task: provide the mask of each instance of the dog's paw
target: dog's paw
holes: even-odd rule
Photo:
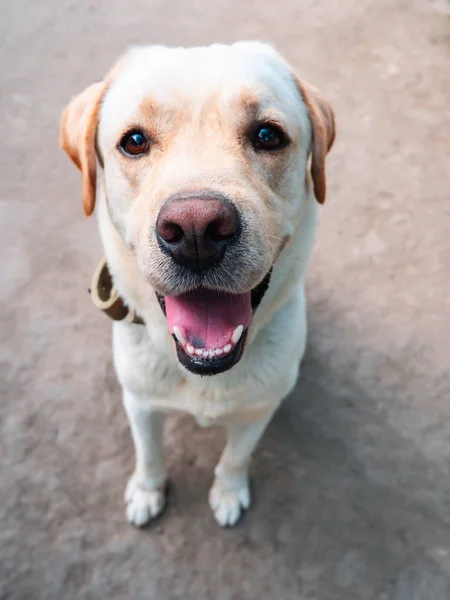
[[[165,485],[160,488],[152,489],[147,488],[138,481],[136,475],[133,475],[128,482],[125,493],[126,511],[126,517],[129,523],[137,527],[143,527],[162,512],[166,504],[166,496]]]
[[[216,478],[209,494],[209,503],[216,520],[222,527],[233,526],[238,522],[243,510],[247,509],[251,503],[251,499],[249,483],[247,474],[243,474],[238,480],[234,480],[232,486],[228,485],[222,480]]]

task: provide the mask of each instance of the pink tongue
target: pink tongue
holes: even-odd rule
[[[230,342],[234,330],[240,325],[246,330],[250,322],[252,314],[251,301],[251,293],[239,294],[229,294],[202,289],[198,289],[185,295],[174,297],[165,296],[166,314],[171,334],[175,326],[179,327],[187,342],[197,348],[222,348]]]

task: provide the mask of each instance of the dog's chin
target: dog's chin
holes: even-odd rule
[[[177,356],[180,364],[192,373],[202,376],[210,376],[226,372],[239,362],[243,354],[248,330],[245,330],[240,339],[231,351],[227,354],[220,356],[215,356],[206,358],[189,355],[174,335],[176,346]]]
[[[192,373],[202,376],[210,376],[226,372],[239,362],[244,352],[249,326],[253,315],[259,306],[269,286],[271,275],[271,269],[259,284],[249,292],[245,294],[212,290],[200,287],[178,296],[165,296],[156,292],[159,303],[168,321],[168,325],[176,346],[177,356],[180,364]]]

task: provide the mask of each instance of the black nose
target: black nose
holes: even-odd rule
[[[197,196],[193,196],[171,199],[164,204],[160,211],[156,224],[156,233],[161,249],[170,254],[174,261],[199,273],[221,261],[227,247],[239,237],[239,215],[234,205],[229,201],[216,195],[204,196]]]

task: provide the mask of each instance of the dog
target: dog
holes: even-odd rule
[[[221,425],[227,429],[227,444],[216,467],[208,501],[218,524],[232,527],[251,503],[248,470],[250,457],[278,406],[294,387],[305,348],[307,331],[304,279],[316,229],[319,208],[326,196],[325,160],[335,138],[334,114],[329,104],[317,90],[299,78],[292,67],[269,45],[259,42],[239,42],[198,48],[136,47],[126,52],[102,81],[93,84],[69,103],[61,119],[61,146],[81,171],[83,207],[87,217],[93,213],[96,203],[100,234],[114,289],[137,320],[124,319],[113,323],[113,356],[135,447],[136,465],[125,491],[127,521],[140,528],[159,515],[165,506],[167,477],[163,457],[164,414],[177,410],[192,414],[202,426]]]

